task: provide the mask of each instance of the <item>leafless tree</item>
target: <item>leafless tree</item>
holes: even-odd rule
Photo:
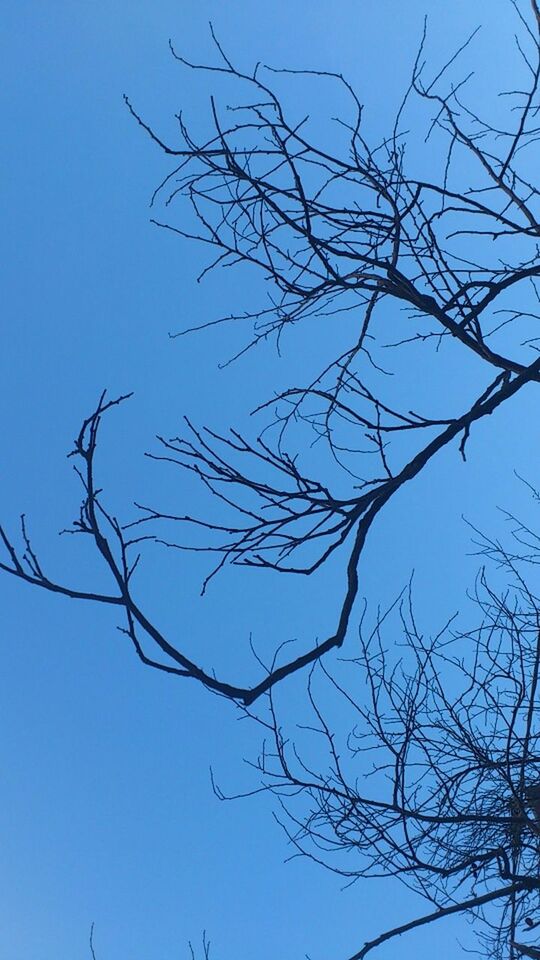
[[[483,618],[477,628],[459,632],[451,625],[429,642],[417,629],[411,603],[398,604],[405,650],[384,639],[390,612],[362,635],[360,654],[347,662],[344,680],[331,676],[322,658],[356,634],[350,621],[361,590],[364,543],[383,508],[451,444],[465,461],[471,432],[521,390],[539,383],[540,190],[536,186],[539,141],[540,11],[536,0],[514,0],[522,75],[482,115],[467,98],[468,75],[455,75],[474,48],[474,33],[440,68],[426,66],[424,34],[402,104],[386,136],[373,142],[360,98],[339,73],[237,67],[215,37],[215,62],[196,65],[170,47],[181,69],[213,76],[231,92],[228,111],[211,99],[207,135],[199,139],[181,113],[176,143],[167,143],[126,97],[133,118],[171,164],[152,200],[157,226],[212,252],[205,275],[218,267],[259,272],[268,296],[253,312],[211,319],[204,325],[241,324],[248,330],[242,354],[271,339],[280,350],[293,327],[324,345],[324,360],[316,375],[261,400],[257,434],[200,428],[187,419],[180,436],[161,439],[151,457],[189,472],[224,511],[219,522],[190,512],[181,502],[175,514],[142,501],[122,519],[110,510],[99,478],[98,445],[103,424],[127,398],[104,395],[81,426],[71,454],[82,489],[81,509],[69,531],[90,540],[111,575],[108,593],[51,576],[33,544],[23,515],[19,540],[3,526],[1,570],[37,588],[118,609],[124,632],[144,665],[198,682],[248,711],[255,701],[269,702],[272,743],[257,762],[265,790],[275,791],[285,803],[292,843],[349,878],[397,876],[431,902],[430,912],[381,935],[354,954],[358,960],[390,938],[458,912],[473,915],[491,956],[538,956],[538,947],[522,938],[539,923],[540,751],[537,705],[540,664],[540,602],[522,574],[518,557],[487,541],[483,549],[503,562],[510,585],[501,593],[481,575],[475,597]],[[136,597],[145,547],[151,543],[209,552],[214,561],[204,585],[227,564],[309,577],[336,554],[342,558],[343,588],[336,602],[335,629],[320,642],[305,638],[302,654],[284,661],[284,637],[276,637],[274,661],[255,684],[215,675],[211,662],[195,662]],[[307,667],[316,738],[327,747],[328,766],[310,764],[304,740],[292,746],[281,728],[274,705],[277,684]],[[306,80],[334,85],[337,99],[349,102],[331,137],[287,104],[279,88]],[[319,706],[315,686],[321,674],[357,716],[357,727],[344,743]],[[428,411],[419,414],[409,372],[413,367],[418,381],[436,365],[439,374]],[[410,158],[404,123],[414,100],[416,137],[429,143],[429,159]],[[466,364],[474,390],[457,382],[456,371]]]
[[[223,88],[229,83],[233,105],[226,113],[211,99],[208,137],[197,141],[182,113],[178,115],[178,144],[167,144],[126,100],[135,119],[173,165],[153,197],[165,214],[154,222],[191,242],[200,241],[215,254],[205,273],[217,266],[258,270],[268,287],[268,302],[250,315],[222,319],[252,328],[244,350],[272,337],[279,345],[288,329],[301,324],[309,341],[314,322],[325,336],[325,364],[316,377],[261,402],[262,426],[252,440],[233,430],[227,436],[186,423],[182,436],[161,440],[161,449],[151,455],[193,473],[224,508],[220,524],[188,513],[182,504],[174,515],[143,503],[136,518],[112,516],[97,476],[96,450],[103,418],[121,400],[103,397],[81,428],[72,453],[83,490],[82,507],[72,529],[90,539],[110,570],[111,590],[105,593],[50,577],[34,549],[23,518],[21,545],[3,528],[3,571],[46,590],[109,605],[124,612],[124,629],[141,661],[153,668],[200,681],[207,688],[247,706],[288,676],[344,645],[358,593],[365,540],[383,507],[445,447],[455,443],[464,459],[471,429],[540,376],[537,342],[540,217],[540,194],[535,185],[538,133],[538,86],[540,74],[539,7],[515,1],[522,75],[497,105],[495,118],[485,119],[465,100],[467,77],[457,82],[448,78],[474,46],[474,35],[441,67],[428,74],[422,41],[409,86],[391,131],[378,143],[369,143],[359,96],[342,76],[318,70],[312,80],[336,85],[336,97],[349,96],[350,112],[337,122],[330,143],[312,138],[309,118],[288,111],[270,84],[299,81],[295,71],[273,71],[258,65],[249,73],[234,65],[215,37],[216,62],[205,67],[189,62],[170,46],[182,69],[213,74]],[[306,576],[320,569],[335,552],[343,558],[343,591],[336,599],[335,629],[321,641],[304,640],[304,652],[288,662],[276,661],[254,686],[215,675],[211,663],[196,663],[161,631],[156,615],[137,602],[134,573],[140,576],[142,551],[149,540],[197,550],[174,531],[186,525],[202,534],[201,547],[217,557],[211,576],[226,563]],[[425,119],[431,157],[425,173],[410,172],[403,124],[411,99],[416,101],[417,136]],[[432,397],[433,413],[417,414],[406,373],[413,366],[418,380],[437,364],[441,393]],[[462,364],[471,365],[477,387],[448,398],[449,388]],[[317,468],[309,461],[309,433],[319,439]],[[384,368],[393,363],[391,387]]]
[[[282,823],[295,850],[332,869],[352,883],[361,878],[396,877],[427,901],[429,910],[367,942],[350,960],[361,960],[384,942],[457,913],[469,916],[487,957],[540,956],[540,879],[540,595],[525,578],[525,565],[540,560],[540,537],[519,523],[514,530],[520,549],[527,543],[527,558],[483,537],[482,552],[498,563],[502,591],[495,589],[482,569],[472,598],[479,617],[473,629],[456,629],[455,618],[435,637],[426,638],[415,620],[410,589],[369,627],[363,618],[358,657],[342,664],[340,680],[322,664],[312,668],[309,687],[311,717],[303,716],[295,731],[279,722],[273,694],[264,750],[254,765],[262,780],[258,789],[276,794],[283,809]]]

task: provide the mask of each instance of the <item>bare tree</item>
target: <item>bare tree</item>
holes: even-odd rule
[[[498,542],[482,538],[482,551],[504,571],[502,592],[493,587],[482,569],[472,598],[479,617],[473,629],[456,629],[455,618],[436,636],[425,638],[416,621],[409,588],[369,629],[364,616],[358,657],[343,664],[339,679],[320,664],[312,669],[309,683],[310,717],[303,716],[295,731],[279,722],[273,696],[264,750],[254,765],[261,777],[261,788],[278,796],[283,810],[282,822],[293,848],[353,882],[361,878],[390,877],[399,879],[428,902],[428,911],[366,943],[350,960],[361,960],[378,946],[412,930],[456,914],[468,915],[487,957],[539,956],[540,896],[540,596],[525,578],[525,564],[538,564],[540,537],[519,523],[514,530],[521,550],[526,542],[527,557],[506,549]]]
[[[330,144],[312,139],[308,118],[288,112],[270,83],[296,82],[296,72],[257,67],[249,73],[234,65],[215,37],[216,63],[203,67],[170,50],[184,69],[207,72],[231,87],[232,106],[227,114],[211,99],[208,137],[197,141],[183,115],[178,115],[178,144],[170,145],[126,102],[136,121],[174,166],[153,196],[168,214],[181,210],[179,222],[156,218],[155,222],[187,240],[204,242],[215,255],[205,272],[217,266],[258,270],[268,287],[268,302],[250,315],[222,319],[252,326],[245,350],[273,337],[279,345],[289,327],[303,325],[309,342],[313,322],[326,332],[324,365],[316,377],[261,402],[262,426],[252,440],[235,431],[223,436],[187,422],[182,436],[164,440],[154,456],[193,473],[224,508],[221,523],[188,514],[182,504],[175,516],[143,503],[134,519],[112,516],[97,476],[96,452],[103,416],[122,400],[103,397],[81,428],[72,452],[83,490],[82,509],[71,530],[89,537],[110,571],[111,591],[105,593],[50,577],[32,544],[23,518],[21,547],[4,528],[2,571],[47,590],[122,609],[125,631],[142,661],[153,668],[200,681],[207,688],[248,706],[282,680],[344,644],[357,598],[365,540],[381,510],[446,447],[455,442],[464,459],[471,429],[540,375],[536,333],[539,295],[539,190],[534,186],[540,68],[539,7],[515,1],[523,76],[506,95],[507,115],[485,120],[465,99],[467,79],[448,80],[460,56],[469,56],[473,36],[443,66],[428,74],[422,41],[409,85],[392,129],[379,143],[369,143],[360,99],[343,76],[317,71],[312,81],[336,84],[336,97],[349,96],[350,112],[337,122]],[[343,562],[343,591],[336,599],[335,629],[319,643],[306,639],[303,653],[288,662],[278,658],[253,687],[239,679],[216,677],[211,664],[196,663],[161,631],[155,614],[141,608],[134,584],[145,544],[152,540],[194,549],[174,531],[184,524],[204,535],[199,546],[217,557],[211,576],[226,563],[306,576],[321,568],[338,550]],[[412,98],[420,105],[417,120],[439,161],[426,172],[409,171],[403,121]],[[433,412],[417,413],[405,371],[414,366],[418,380],[437,363],[441,393],[432,397]],[[449,386],[461,364],[470,364],[478,387],[449,398]],[[309,436],[327,451],[325,463],[309,461]],[[392,389],[384,368],[393,363]]]
[[[174,514],[141,500],[135,513],[120,518],[110,509],[99,478],[98,449],[102,425],[127,398],[104,395],[80,428],[71,454],[82,489],[81,510],[69,530],[90,540],[111,576],[109,592],[51,576],[33,544],[23,515],[19,540],[1,526],[2,571],[41,589],[119,609],[124,632],[144,665],[190,679],[248,709],[256,700],[269,705],[269,719],[257,715],[273,739],[256,764],[264,784],[285,803],[289,836],[298,849],[350,879],[378,876],[399,877],[429,902],[429,912],[386,932],[360,949],[353,960],[398,935],[457,913],[472,915],[490,956],[539,956],[538,945],[523,942],[540,921],[540,750],[537,705],[540,664],[540,600],[521,572],[520,558],[487,541],[482,549],[502,563],[510,585],[500,592],[482,574],[475,593],[482,623],[466,632],[450,625],[433,639],[423,638],[409,602],[398,603],[405,648],[390,654],[384,632],[392,611],[363,632],[359,655],[346,662],[343,679],[330,675],[322,659],[354,633],[352,615],[361,589],[363,546],[382,509],[447,446],[465,460],[471,432],[525,387],[539,383],[540,190],[536,187],[540,72],[540,7],[514,0],[522,75],[485,118],[466,98],[468,77],[450,78],[473,49],[474,33],[445,64],[428,71],[424,35],[401,106],[387,136],[373,142],[359,97],[343,76],[328,72],[239,68],[215,38],[215,63],[199,66],[170,48],[182,69],[214,75],[231,90],[228,112],[211,99],[207,135],[199,140],[179,113],[177,143],[170,144],[125,100],[136,122],[172,165],[154,195],[155,224],[190,243],[201,242],[212,252],[205,274],[218,267],[259,272],[268,296],[253,312],[212,319],[206,324],[243,324],[248,330],[242,354],[273,338],[279,350],[289,330],[299,327],[309,344],[316,326],[325,357],[317,375],[261,400],[256,435],[233,430],[225,434],[186,421],[181,436],[161,439],[151,458],[189,472],[224,512],[218,521],[190,513],[182,503]],[[306,637],[301,655],[284,660],[284,637],[276,638],[274,659],[255,684],[215,675],[211,662],[195,662],[136,597],[145,546],[152,543],[208,552],[214,561],[202,589],[227,564],[308,577],[338,554],[342,559],[343,589],[335,601],[335,628],[321,642]],[[278,88],[306,80],[329,84],[349,102],[331,137],[313,135],[309,119],[288,108]],[[306,667],[317,749],[313,765],[305,732],[291,744],[274,708],[276,685]],[[357,728],[345,740],[320,706],[315,686],[321,674],[356,716]],[[417,131],[429,144],[429,159],[410,158],[404,121],[414,100]],[[436,365],[439,376],[427,411],[419,412],[409,370],[419,379]],[[535,535],[519,526],[518,536],[538,559]],[[474,389],[456,382],[456,371],[466,363]],[[324,769],[320,744],[326,745],[328,764]]]

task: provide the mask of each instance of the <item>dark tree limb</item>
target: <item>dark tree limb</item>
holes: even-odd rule
[[[351,956],[349,960],[364,960],[368,953],[372,950],[386,942],[413,930],[455,914],[473,910],[495,900],[509,897],[526,889],[532,889],[534,881],[525,882],[518,882],[460,903],[456,903],[418,918],[384,933],[375,939],[366,943],[360,951]]]

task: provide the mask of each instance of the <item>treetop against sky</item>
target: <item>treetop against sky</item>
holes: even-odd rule
[[[392,3],[344,8],[338,16],[325,4],[260,10],[259,52],[247,3],[225,13],[213,4],[189,5],[178,29],[178,10],[99,5],[75,13],[60,4],[46,15],[31,3],[11,12],[8,58],[14,81],[6,112],[10,201],[7,290],[14,321],[3,357],[5,463],[1,489],[6,635],[5,829],[11,857],[7,892],[13,923],[6,946],[30,956],[36,942],[58,955],[92,920],[115,956],[157,955],[208,925],[223,942],[222,955],[238,955],[232,904],[253,935],[275,949],[272,903],[289,933],[291,953],[316,949],[304,940],[317,897],[340,919],[338,933],[320,924],[313,943],[346,957],[388,924],[379,900],[363,886],[342,895],[312,864],[294,864],[302,891],[293,909],[283,882],[275,834],[260,826],[267,799],[246,807],[214,804],[205,771],[210,760],[233,770],[242,754],[257,754],[258,725],[238,733],[233,705],[294,722],[312,665],[357,656],[363,600],[384,610],[416,569],[415,589],[424,619],[438,629],[453,614],[477,560],[463,559],[469,536],[459,517],[464,513],[484,530],[494,524],[496,505],[529,506],[513,470],[535,481],[534,422],[531,414],[540,371],[535,331],[538,315],[537,30],[536,5],[501,3],[474,10],[457,3],[442,25],[434,13],[425,29],[421,4],[412,4],[405,23],[396,23]],[[503,856],[488,861],[511,888],[522,882]],[[378,929],[351,916],[360,888]],[[408,893],[395,903],[406,919],[416,908]],[[22,941],[18,916],[35,918]],[[246,878],[265,873],[257,892]],[[280,754],[279,722],[269,721]],[[151,229],[142,210],[151,194]]]

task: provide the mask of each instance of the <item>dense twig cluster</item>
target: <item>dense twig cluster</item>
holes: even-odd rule
[[[477,931],[490,956],[508,956],[509,944],[518,943],[540,923],[540,725],[538,716],[539,675],[540,676],[540,600],[523,577],[522,564],[498,544],[485,541],[483,551],[496,557],[512,581],[501,595],[491,588],[483,571],[473,596],[482,619],[473,630],[459,631],[450,623],[434,638],[424,638],[415,621],[410,591],[375,621],[374,629],[361,632],[359,657],[345,663],[343,682],[330,675],[321,663],[318,678],[312,672],[310,687],[311,719],[303,719],[293,738],[279,724],[271,696],[271,736],[255,766],[262,776],[262,789],[276,793],[286,817],[282,820],[292,847],[352,881],[363,877],[397,877],[428,900],[432,910],[417,919],[388,931],[354,955],[359,960],[385,940],[461,911],[477,918]],[[338,732],[343,729],[343,708],[353,717],[354,727],[346,739]],[[338,693],[339,724],[330,718],[328,705]],[[320,680],[323,675],[327,708],[322,709]],[[399,611],[399,642],[392,617]],[[510,957],[520,955],[517,946],[510,946]]]

